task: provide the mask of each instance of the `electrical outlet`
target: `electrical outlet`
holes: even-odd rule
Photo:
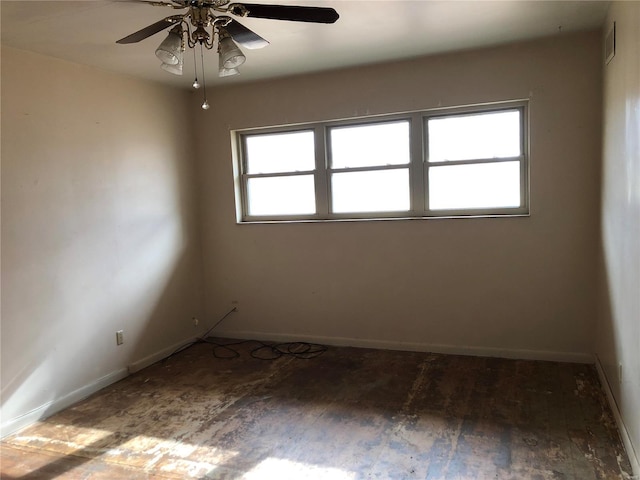
[[[231,304],[233,307],[235,312],[238,312],[239,310],[239,301],[237,300],[233,300],[232,299]]]
[[[193,324],[194,326],[198,326],[199,322],[199,319],[196,317],[192,317]]]
[[[120,330],[116,332],[116,339],[117,345],[122,345],[124,342],[124,334],[123,330]]]

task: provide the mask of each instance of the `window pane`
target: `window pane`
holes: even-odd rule
[[[409,141],[409,121],[405,121],[330,128],[331,162],[332,168],[348,168],[374,166],[408,164],[410,160]]]
[[[313,175],[297,175],[295,176],[249,178],[247,184],[248,214],[256,216],[267,215],[314,214],[316,210],[315,203],[314,180]]]
[[[429,162],[436,162],[460,160],[516,157],[521,155],[520,122],[520,110],[505,111],[470,115],[461,115],[439,118],[428,119]]]
[[[331,178],[333,213],[362,212],[408,211],[410,207],[409,178],[408,168],[388,170],[357,172],[334,173]]]
[[[294,132],[246,136],[246,173],[250,174],[291,172],[302,171],[311,171],[315,169],[314,139],[314,131],[300,131]]]
[[[435,210],[450,209],[467,209],[513,207],[520,207],[520,163],[516,161],[484,164],[472,164],[430,167],[429,172],[429,198],[430,208]]]

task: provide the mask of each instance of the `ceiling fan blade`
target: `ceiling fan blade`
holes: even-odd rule
[[[269,45],[269,42],[245,26],[235,20],[231,19],[229,23],[224,27],[226,30],[236,42],[249,49],[258,49]]]
[[[184,15],[174,15],[166,18],[148,26],[119,40],[115,43],[122,44],[136,43],[165,29],[182,21]]]
[[[304,22],[323,23],[335,23],[340,16],[333,8],[284,5],[273,5],[242,3],[235,3],[228,6],[228,11],[236,15],[246,16],[250,17]]]
[[[178,9],[187,7],[187,0],[111,0],[112,2],[125,3],[143,3],[154,6],[165,6],[174,8]]]

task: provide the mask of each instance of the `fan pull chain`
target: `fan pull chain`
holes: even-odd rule
[[[200,88],[200,83],[198,82],[197,73],[197,64],[195,48],[193,48],[194,64],[194,76],[195,78],[193,83],[192,86],[195,90]]]
[[[204,66],[204,62],[202,44],[201,42],[200,46],[201,60],[202,74],[202,78],[203,82],[202,82],[204,98],[204,101],[201,107],[202,107],[203,110],[207,110],[211,107],[210,106],[207,100],[206,87],[206,82]]]

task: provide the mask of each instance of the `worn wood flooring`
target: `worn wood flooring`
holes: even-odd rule
[[[628,479],[631,469],[593,366],[587,365],[333,347],[319,357],[305,360],[286,356],[272,361],[253,359],[249,354],[250,345],[239,346],[240,358],[214,359],[210,345],[201,344],[135,374],[57,414],[4,439],[0,445],[2,479],[34,480],[39,479],[296,479],[341,480],[374,479]]]

